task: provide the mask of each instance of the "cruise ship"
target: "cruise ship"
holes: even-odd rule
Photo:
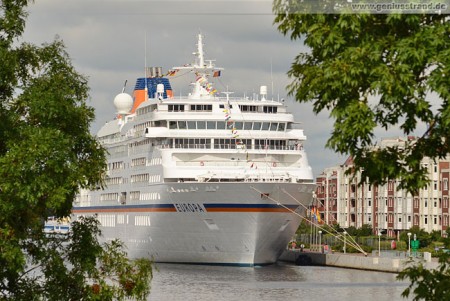
[[[158,262],[250,266],[270,264],[276,262],[296,231],[307,207],[311,202],[315,186],[312,173],[303,144],[306,139],[303,131],[283,102],[269,99],[266,86],[261,86],[258,95],[234,97],[228,91],[218,91],[214,83],[220,76],[224,69],[215,67],[214,60],[204,59],[203,38],[199,33],[193,62],[172,69],[164,75],[161,67],[148,67],[144,78],[138,78],[132,96],[123,91],[113,99],[118,114],[98,131],[97,137],[108,153],[107,169],[104,189],[93,191],[82,190],[74,202],[73,217],[96,214],[101,224],[102,239],[107,240],[118,238],[124,242],[130,257],[146,257]],[[172,89],[170,79],[181,75],[192,76],[192,89],[189,95],[177,97]]]

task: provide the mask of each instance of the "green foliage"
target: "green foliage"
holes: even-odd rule
[[[436,241],[434,242],[442,241],[442,235],[440,230],[432,230],[431,234],[430,232],[431,241]]]
[[[306,220],[302,220],[296,232],[296,234],[307,234],[311,233],[311,225],[310,223],[305,221]]]
[[[445,248],[450,249],[450,228],[447,228],[446,230],[446,234],[445,236],[441,238],[441,240],[444,244]]]
[[[364,224],[358,229],[357,234],[357,236],[369,236],[373,235],[373,230],[371,225],[369,224]]]
[[[422,248],[424,248],[430,245],[433,240],[433,238],[431,234],[427,232],[423,229],[417,226],[414,226],[407,231],[405,231],[401,232],[400,236],[400,240],[405,241],[403,242],[408,243],[408,237],[407,232],[411,233],[411,234],[410,240],[412,241],[414,239],[414,235],[416,235],[416,239],[419,240],[420,246]],[[440,239],[440,234],[438,239],[439,241]]]
[[[444,300],[448,300],[450,295],[450,277],[449,254],[442,253],[439,258],[439,265],[437,269],[426,269],[421,263],[418,265],[411,265],[398,274],[397,279],[402,280],[409,280],[412,282],[402,294],[403,297],[409,297],[412,293],[414,296],[412,300],[416,301],[423,300],[427,301]]]
[[[434,159],[446,157],[450,152],[450,41],[450,23],[447,15],[383,14],[305,14],[301,9],[302,1],[274,0],[273,9],[276,15],[275,21],[281,33],[289,35],[292,40],[301,39],[309,49],[296,57],[288,74],[293,81],[288,87],[289,92],[299,102],[312,103],[314,114],[327,110],[335,121],[333,130],[326,146],[339,153],[350,155],[353,159],[354,168],[347,173],[360,172],[361,181],[382,185],[393,179],[400,181],[398,188],[415,194],[429,183],[427,171],[420,163],[425,156]],[[400,273],[399,279],[411,279],[411,284],[402,295],[414,294],[414,300],[448,300],[450,295],[450,272],[447,255],[441,257],[439,270],[428,270],[421,266],[413,266]],[[427,124],[427,129],[418,139],[405,141],[404,145],[381,148],[375,147],[375,129],[386,129],[399,128],[405,136],[413,134],[420,124]],[[428,246],[432,236],[412,228],[423,246]],[[432,93],[440,99],[433,109],[428,97]],[[325,0],[324,5],[331,4]],[[402,240],[406,241],[403,233]]]
[[[51,216],[62,218],[70,215],[74,198],[80,188],[94,188],[102,186],[102,177],[106,168],[104,150],[88,130],[94,118],[94,110],[86,104],[89,89],[86,78],[75,70],[61,40],[39,46],[21,42],[20,38],[25,25],[27,0],[5,0],[0,2],[0,91],[0,190],[0,300],[123,300],[126,296],[144,300],[149,291],[152,273],[150,260],[129,261],[122,245],[116,241],[102,246],[97,239],[100,233],[98,223],[93,219],[85,219],[75,222],[69,236],[49,236],[44,233],[44,222]]]
[[[348,235],[352,236],[356,236],[357,234],[357,228],[353,226],[351,226],[345,229],[345,230],[348,234]]]
[[[296,57],[288,74],[293,81],[288,87],[289,92],[298,102],[312,103],[315,114],[328,110],[335,121],[333,130],[326,146],[339,153],[351,155],[356,169],[361,172],[361,179],[372,184],[384,184],[390,179],[400,180],[399,189],[405,189],[414,194],[429,182],[426,170],[420,165],[422,157],[443,158],[450,152],[450,89],[450,63],[450,23],[447,15],[379,14],[298,14],[298,1],[274,0],[273,9],[277,15],[275,21],[280,32],[294,40],[300,38],[309,49]],[[428,124],[428,129],[418,140],[405,142],[401,147],[373,148],[376,128],[387,130],[396,127],[406,135],[412,135],[419,124]],[[432,110],[428,97],[431,92],[441,99],[438,110]]]

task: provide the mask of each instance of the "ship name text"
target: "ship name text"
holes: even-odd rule
[[[201,204],[191,203],[174,203],[174,206],[177,212],[206,212],[206,211],[205,207]]]

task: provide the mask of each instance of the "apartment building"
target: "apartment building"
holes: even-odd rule
[[[315,204],[319,210],[323,221],[329,224],[339,223],[341,227],[346,228],[352,226],[358,228],[365,224],[370,224],[376,233],[379,231],[392,237],[396,236],[402,231],[408,230],[413,226],[418,226],[428,232],[435,230],[442,231],[443,235],[449,224],[449,193],[450,157],[437,161],[425,157],[421,163],[428,171],[430,182],[428,186],[420,190],[417,195],[412,195],[404,190],[398,189],[399,182],[393,179],[384,185],[369,185],[366,181],[361,181],[360,173],[347,175],[346,170],[352,170],[353,162],[350,157],[341,165],[325,169],[316,179],[317,187]],[[401,145],[415,138],[410,137],[406,138],[395,138],[383,139],[379,147],[384,147],[396,145]]]

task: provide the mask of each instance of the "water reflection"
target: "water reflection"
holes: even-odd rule
[[[278,264],[265,267],[249,268],[185,265],[165,264],[157,264],[158,271],[155,272],[150,300],[196,300],[200,301],[241,300],[249,301],[280,300],[331,300],[335,301],[362,300],[366,301],[385,300],[395,301],[405,300],[400,295],[407,285],[403,282],[397,282],[395,274],[324,267],[303,267],[287,264]]]

